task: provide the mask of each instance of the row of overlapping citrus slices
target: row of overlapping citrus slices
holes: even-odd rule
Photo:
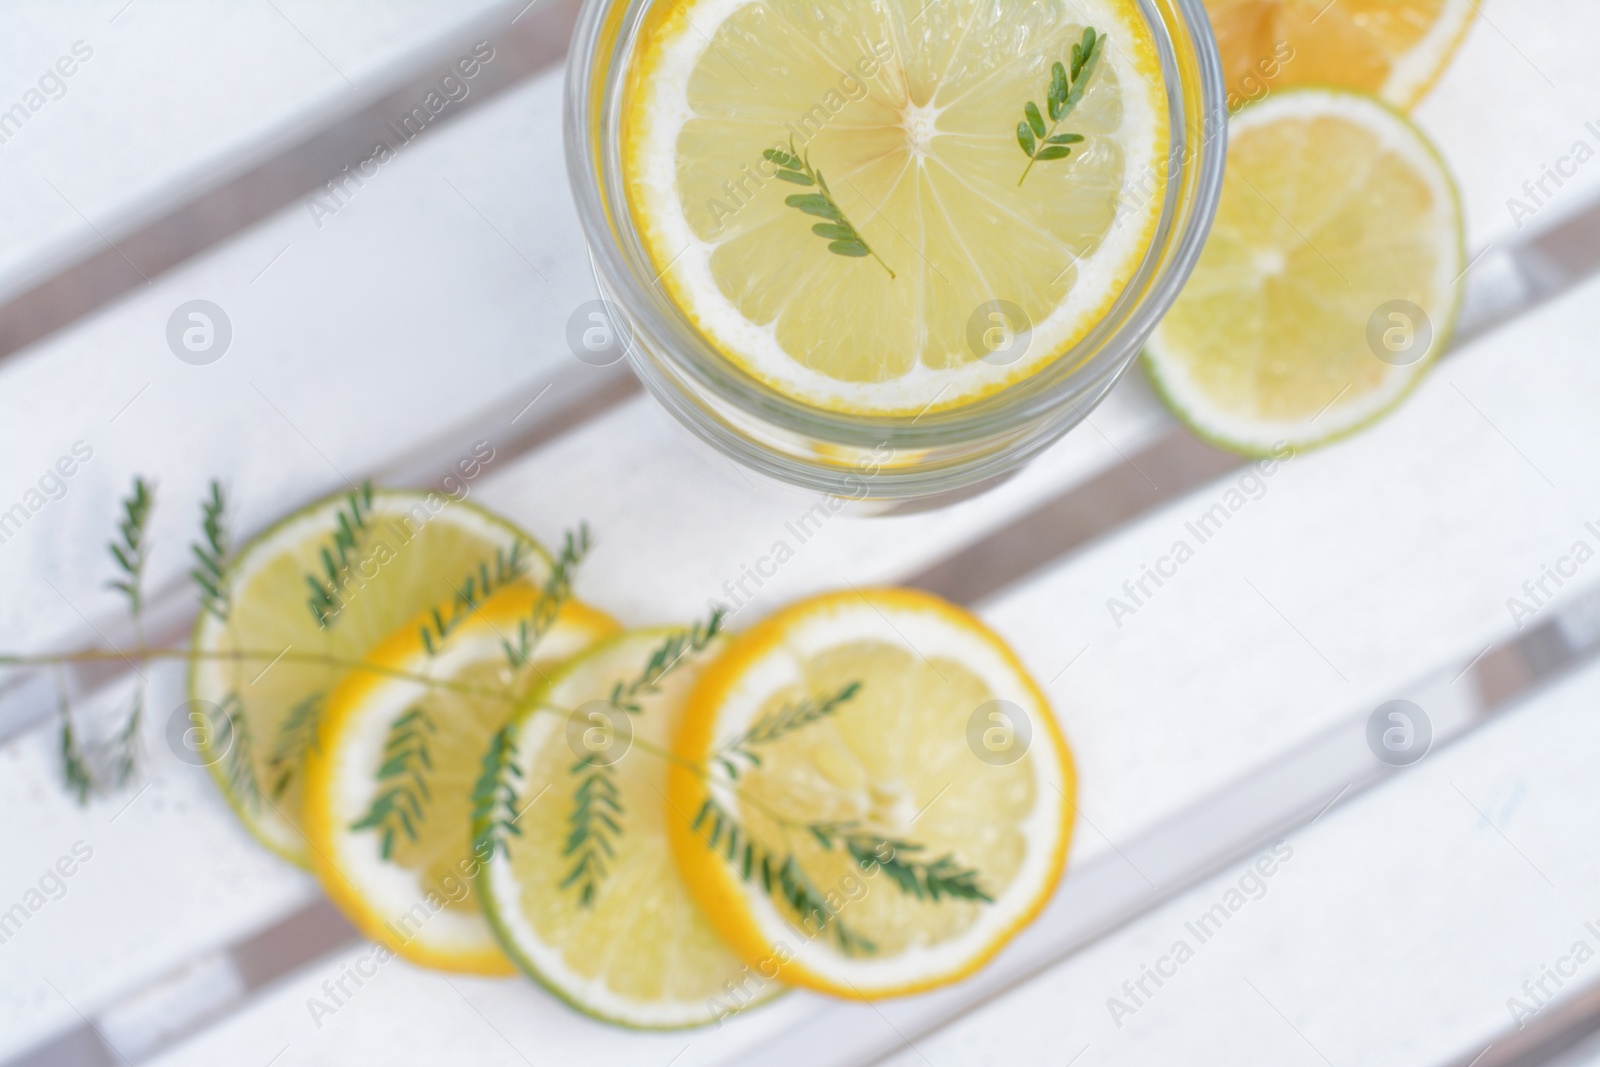
[[[980,965],[1035,913],[1061,876],[1071,823],[1073,776],[1065,745],[1042,694],[1007,646],[966,611],[915,590],[853,590],[796,603],[734,637],[716,612],[694,625],[628,630],[570,593],[588,534],[573,533],[554,559],[529,535],[483,509],[434,494],[361,489],[314,504],[261,534],[233,559],[222,595],[198,621],[190,683],[208,764],[242,820],[270,848],[312,870],[363,933],[417,964],[490,975],[523,971],[584,1012],[631,1026],[674,1027],[706,1023],[798,983],[853,998],[894,994],[953,981]]]

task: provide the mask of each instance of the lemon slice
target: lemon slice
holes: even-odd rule
[[[472,883],[482,858],[471,851],[471,797],[484,751],[529,688],[557,665],[619,629],[610,617],[569,599],[521,668],[513,670],[505,646],[532,615],[540,592],[519,584],[493,595],[429,650],[421,634],[436,634],[431,614],[413,620],[377,646],[367,658],[378,671],[352,671],[330,694],[316,741],[307,753],[303,811],[314,868],[328,893],[367,936],[418,964],[479,974],[515,973],[483,918]],[[434,687],[400,674],[440,679],[451,687]]]
[[[1376,94],[1395,106],[1409,109],[1432,86],[1464,37],[1477,8],[1474,0],[1271,0],[1205,0],[1221,54],[1231,107],[1254,100],[1276,89],[1315,84],[1343,87]]]
[[[1457,315],[1464,262],[1463,222],[1453,179],[1425,136],[1405,117],[1371,97],[1336,90],[1302,89],[1277,93],[1233,118],[1223,191],[1209,240],[1185,289],[1153,334],[1144,352],[1145,367],[1170,408],[1203,438],[1246,455],[1278,454],[1332,440],[1375,419],[1398,403],[1446,346]]]
[[[1004,9],[974,0],[853,2],[846,0],[663,0],[647,15],[628,77],[622,116],[622,165],[634,223],[668,293],[709,343],[745,372],[792,398],[841,413],[912,414],[964,405],[1026,377],[1064,353],[1100,320],[1134,273],[1151,241],[1163,194],[1169,138],[1166,94],[1151,30],[1134,0],[1060,0]],[[1100,39],[1070,111],[1053,123],[1048,92],[1057,62],[1075,68],[1073,48]],[[1042,117],[1032,151],[1067,149],[1031,167],[1018,136],[1030,102]],[[791,203],[792,196],[813,197],[811,208]],[[1083,140],[1046,146],[1048,136]],[[836,213],[816,204],[831,195]],[[814,183],[780,177],[785,169]]]
[[[203,656],[190,662],[188,685],[199,759],[207,764],[231,806],[254,836],[281,856],[303,867],[310,863],[299,821],[302,790],[301,759],[319,710],[349,661],[357,661],[403,622],[452,595],[454,584],[516,545],[530,581],[540,582],[550,567],[547,553],[528,535],[483,509],[430,492],[360,490],[328,497],[278,522],[240,549],[222,581],[228,606],[225,620],[206,610],[197,620],[191,646]]]
[[[1061,877],[1072,824],[1074,776],[1069,753],[1043,694],[1007,646],[975,617],[933,596],[907,590],[873,590],[821,596],[784,609],[739,638],[697,685],[675,749],[680,758],[668,775],[673,852],[695,897],[729,944],[756,967],[776,960],[780,979],[853,999],[905,994],[952,982],[976,970],[1037,914]]]
[[[636,1028],[682,1028],[710,1023],[776,994],[782,987],[730,953],[694,904],[674,865],[667,839],[665,788],[667,747],[677,729],[687,693],[718,645],[685,654],[655,688],[638,693],[632,713],[610,702],[615,687],[638,677],[657,651],[684,631],[648,628],[613,637],[569,663],[536,692],[508,730],[503,762],[493,750],[485,766],[498,769],[498,778],[480,785],[480,796],[494,795],[495,807],[475,822],[475,839],[497,841],[477,883],[486,913],[507,952],[525,972],[572,1006],[594,1017]],[[577,834],[577,800],[584,795],[595,805],[594,834]],[[597,867],[578,868],[590,854]]]

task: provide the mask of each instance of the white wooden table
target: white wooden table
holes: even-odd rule
[[[993,492],[932,514],[830,520],[739,613],[739,624],[792,597],[853,582],[911,582],[974,605],[1046,683],[1080,762],[1082,807],[1067,879],[1046,914],[978,977],[939,993],[863,1007],[795,993],[712,1030],[638,1035],[586,1021],[524,981],[449,978],[392,962],[333,1018],[314,1023],[306,999],[367,949],[303,874],[266,855],[233,821],[203,771],[174,759],[160,733],[182,696],[178,669],[154,668],[145,784],[81,809],[60,790],[49,687],[28,679],[0,693],[0,913],[22,900],[61,856],[93,854],[0,945],[0,1064],[274,1065],[457,1062],[492,1064],[1268,1064],[1399,1065],[1600,1064],[1600,956],[1575,962],[1576,942],[1600,954],[1600,561],[1581,566],[1529,620],[1506,605],[1581,540],[1600,549],[1600,162],[1586,162],[1520,227],[1506,203],[1580,141],[1600,149],[1600,8],[1575,0],[1486,4],[1458,60],[1417,113],[1460,179],[1470,232],[1469,306],[1458,346],[1396,415],[1354,440],[1287,462],[1158,596],[1117,627],[1104,603],[1241,477],[1237,464],[1179,431],[1132,374],[1082,428]],[[0,113],[82,41],[93,53],[0,143],[0,513],[21,500],[28,517],[0,543],[0,647],[43,651],[119,633],[103,550],[114,504],[135,472],[158,479],[155,623],[174,632],[193,609],[182,582],[194,503],[213,474],[231,482],[248,529],[352,479],[429,485],[481,440],[496,453],[471,493],[549,539],[582,517],[601,535],[578,590],[631,624],[689,618],[771,545],[805,504],[700,449],[617,368],[589,368],[566,349],[566,318],[594,293],[565,181],[558,120],[568,3],[114,0],[0,5]],[[494,57],[375,177],[331,203],[319,186],[353,164],[461,58],[486,45]],[[1432,724],[1433,750],[1410,768],[1386,767],[1367,748],[1367,717],[1390,699],[1412,700]],[[233,329],[228,352],[209,366],[180,362],[166,344],[168,317],[193,298],[221,306]],[[79,441],[92,452],[57,499],[26,505],[41,475]],[[84,708],[115,703],[126,679],[82,679]],[[1188,926],[1220,903],[1229,916],[1199,945]],[[1247,873],[1277,847],[1271,878]]]

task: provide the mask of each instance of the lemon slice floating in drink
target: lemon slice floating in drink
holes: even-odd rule
[[[622,105],[622,162],[634,224],[669,296],[707,341],[743,372],[792,398],[839,413],[910,415],[968,404],[1031,375],[1066,352],[1101,320],[1136,270],[1150,242],[1163,197],[1169,139],[1167,98],[1151,31],[1133,0],[1046,2],[1011,11],[973,0],[799,3],[794,0],[680,0],[659,3],[646,16]]]
[[[1207,245],[1183,292],[1152,335],[1143,355],[1150,377],[1172,410],[1201,436],[1238,453],[1260,455],[1324,443],[1365,425],[1389,410],[1416,384],[1448,342],[1458,310],[1465,259],[1460,208],[1451,176],[1423,134],[1406,117],[1368,96],[1322,88],[1278,92],[1233,118],[1223,192]]]

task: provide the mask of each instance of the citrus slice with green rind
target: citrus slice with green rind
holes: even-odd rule
[[[218,612],[202,611],[193,631],[188,687],[199,752],[228,801],[250,832],[274,852],[303,867],[310,861],[301,827],[302,759],[318,715],[345,672],[398,627],[430,607],[447,600],[468,577],[515,552],[525,580],[540,583],[550,570],[549,556],[530,535],[480,507],[433,492],[361,489],[328,497],[281,520],[241,547],[227,567]]]
[[[1177,416],[1210,442],[1245,455],[1284,455],[1341,437],[1388,412],[1414,387],[1448,343],[1458,311],[1465,264],[1462,214],[1452,177],[1426,137],[1408,118],[1372,97],[1343,91],[1307,88],[1276,93],[1233,118],[1223,190],[1207,244],[1183,292],[1151,335],[1143,362],[1159,393]]]
[[[489,778],[478,791],[488,804],[475,824],[475,839],[490,842],[492,856],[479,875],[478,888],[485,912],[507,953],[522,970],[582,1013],[635,1028],[681,1028],[708,1024],[778,993],[783,987],[730,952],[691,898],[674,863],[666,835],[674,814],[666,802],[667,763],[689,690],[721,645],[720,637],[699,652],[681,652],[682,629],[645,629],[618,634],[568,663],[534,694],[487,759]],[[612,698],[640,676],[664,646],[674,667],[653,686],[619,702],[636,710],[623,710]]]

